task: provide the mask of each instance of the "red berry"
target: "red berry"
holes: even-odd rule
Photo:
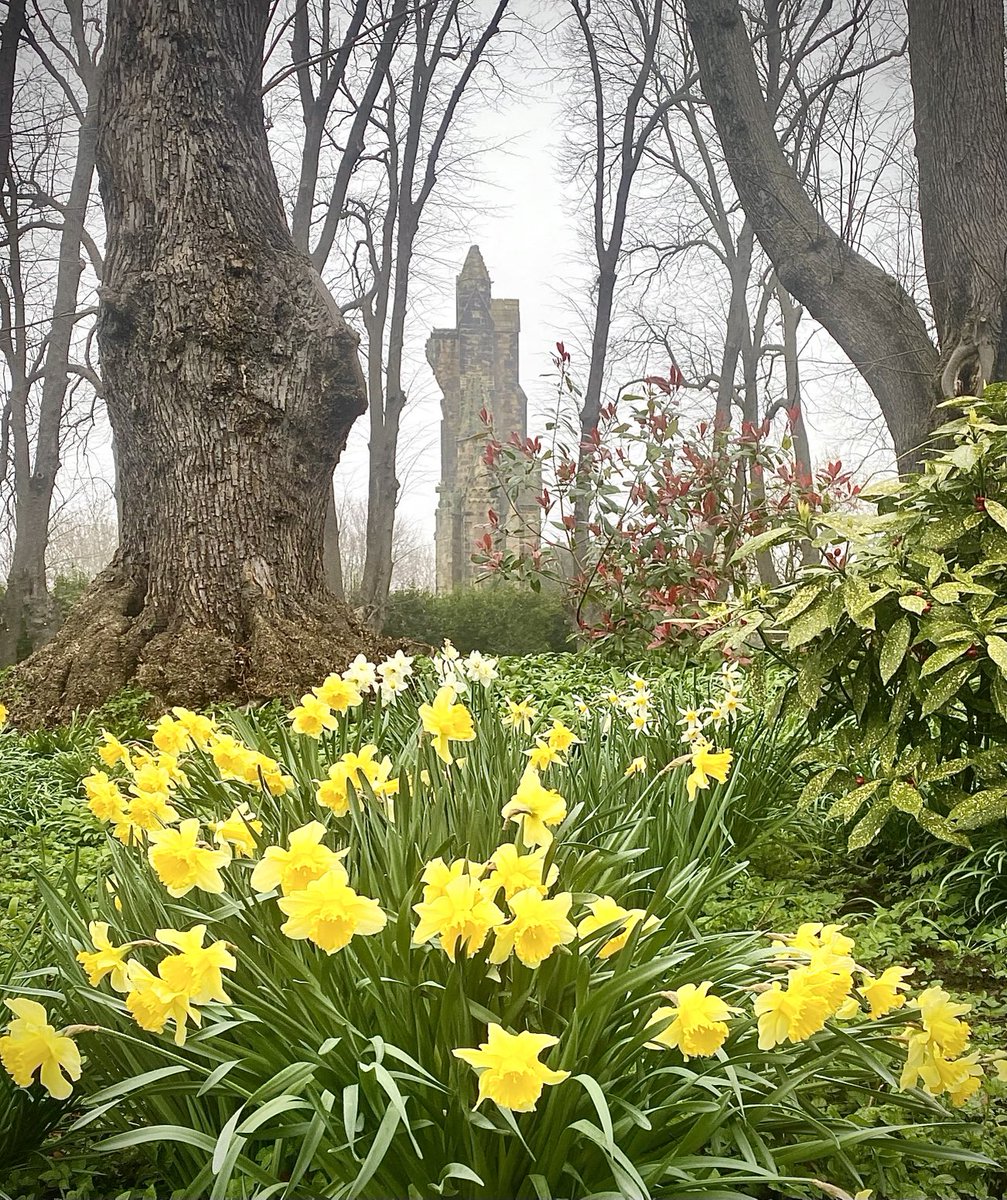
[[[858,786],[865,784],[865,777],[861,774],[857,774],[855,777],[855,781]]]
[[[978,494],[975,498],[974,502],[976,510],[982,512],[986,512],[986,498]]]
[[[978,648],[974,645],[970,645],[966,652],[966,657],[969,659],[976,659],[978,656]]]

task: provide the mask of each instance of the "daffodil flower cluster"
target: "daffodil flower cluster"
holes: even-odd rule
[[[149,920],[162,928],[128,939],[121,916],[88,924],[89,946],[73,950],[90,987],[112,992],[102,1002],[151,1034],[173,1036],[178,1047],[206,1019],[205,1006],[228,1004],[254,946],[287,939],[286,954],[303,956],[304,977],[327,956],[348,952],[325,970],[367,978],[366,963],[396,949],[388,977],[408,979],[400,958],[415,959],[425,980],[450,972],[453,988],[474,977],[499,1004],[483,995],[445,1048],[466,1067],[450,1065],[476,1097],[514,1113],[532,1112],[547,1088],[563,1084],[582,1051],[566,1030],[563,1005],[539,1000],[566,973],[587,984],[633,976],[641,961],[678,950],[668,898],[648,891],[645,871],[621,886],[615,869],[591,881],[577,809],[594,798],[577,791],[574,815],[549,768],[568,765],[562,792],[575,796],[579,769],[593,764],[599,727],[590,714],[542,719],[532,696],[507,701],[493,738],[523,765],[470,826],[458,830],[454,858],[443,825],[424,826],[425,813],[464,815],[487,765],[476,713],[492,710],[475,689],[493,685],[497,663],[477,653],[464,658],[447,643],[435,663],[436,692],[413,710],[386,715],[412,678],[412,660],[400,653],[377,666],[361,656],[344,672],[328,676],[291,710],[285,763],[249,746],[213,719],[177,707],[151,727],[151,746],[125,745],[107,733],[98,751],[102,765],[83,780],[88,806],[122,844],[115,870],[140,870],[189,911],[207,904],[207,923],[174,930],[175,916]],[[767,978],[748,956],[748,977],[725,971],[719,983],[716,957],[688,967],[688,956],[669,957],[667,967],[624,1007],[636,1028],[604,1031],[656,1054],[701,1058],[777,1053],[812,1038],[833,1021],[881,1022],[901,1029],[907,1051],[902,1083],[962,1103],[979,1087],[982,1073],[961,1006],[937,986],[911,997],[908,967],[890,966],[876,975],[856,963],[854,941],[839,925],[811,923],[773,941]],[[43,1006],[19,998],[7,1002],[14,1015],[0,1041],[0,1062],[21,1087],[38,1080],[53,1096],[66,1098],[81,1073],[81,1059],[70,1033],[54,1029]],[[730,777],[733,751],[716,749],[706,735],[744,710],[740,672],[729,664],[720,673],[716,700],[681,714],[687,746],[673,762],[655,762],[650,749],[628,761],[625,779],[682,768],[688,797]],[[401,842],[394,859],[407,865],[390,888],[357,837],[358,816]],[[633,675],[627,694],[614,693],[609,713],[624,713],[640,734],[654,727],[656,704],[648,682]],[[614,789],[614,805],[640,803],[635,782]],[[229,919],[251,924],[248,941],[221,936]],[[454,769],[460,747],[470,743],[478,771]],[[361,729],[367,696],[376,697],[371,733]],[[332,729],[339,730],[339,756],[322,757]],[[200,791],[211,781],[213,803]]]
[[[234,781],[279,796],[288,791],[293,782],[275,759],[250,748],[219,729],[212,719],[177,706],[152,727],[153,750],[123,743],[107,732],[97,750],[105,770],[97,769],[82,780],[90,811],[99,821],[112,824],[114,836],[124,844],[142,844],[156,839],[168,828],[182,820],[180,796],[189,788],[189,780],[179,764],[183,756],[195,753],[209,755],[222,781]],[[258,819],[245,800],[224,820],[215,822],[210,832],[224,852],[230,847],[236,855],[251,854]],[[191,850],[198,849],[198,840],[187,833],[183,840],[191,841]],[[222,855],[213,861],[222,866],[227,859]],[[201,856],[192,858],[193,869]],[[166,862],[165,853],[157,855]]]
[[[158,929],[155,934],[156,945],[176,951],[161,957],[154,972],[130,954],[137,943],[113,944],[107,922],[90,922],[89,929],[92,949],[78,952],[77,957],[92,987],[98,987],[106,978],[113,991],[124,994],[125,1008],[143,1030],[161,1034],[169,1021],[174,1022],[174,1042],[181,1047],[185,1042],[188,1022],[199,1027],[202,1018],[199,1006],[212,1003],[227,1004],[230,1000],[224,989],[222,971],[234,971],[237,962],[223,939],[204,946],[208,926],[200,923],[185,931],[168,928]]]
[[[740,668],[736,662],[729,660],[722,665],[716,677],[713,696],[704,704],[679,709],[679,724],[683,729],[682,740],[691,746],[700,741],[709,741],[704,732],[710,726],[717,729],[736,720],[739,715],[749,711],[743,700],[744,683]]]
[[[347,850],[335,852],[324,844],[325,827],[319,822],[311,822],[289,834],[287,847],[268,846],[251,876],[252,889],[263,894],[279,889],[278,906],[288,919],[280,927],[283,934],[294,940],[308,940],[329,954],[342,950],[357,935],[366,936],[380,932],[388,920],[376,900],[360,895],[350,886],[348,874],[341,861]]]
[[[458,695],[467,694],[470,684],[477,684],[488,690],[499,676],[497,658],[486,656],[476,649],[463,657],[450,640],[446,638],[440,651],[431,657],[431,661],[436,675],[442,686],[451,686]]]

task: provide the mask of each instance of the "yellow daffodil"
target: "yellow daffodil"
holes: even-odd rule
[[[521,962],[533,969],[551,955],[558,946],[567,944],[575,938],[576,930],[567,917],[573,899],[570,893],[562,893],[548,900],[536,888],[529,888],[513,896],[508,902],[513,918],[494,930],[494,945],[488,960],[496,964],[502,963],[513,951]]]
[[[349,798],[348,788],[351,784],[359,797],[363,794],[362,780],[366,780],[376,796],[395,795],[398,790],[398,780],[390,780],[391,761],[388,755],[378,761],[378,747],[372,744],[363,746],[360,750],[347,752],[329,769],[328,778],[317,787],[316,796],[319,803],[329,808],[338,816],[345,816],[349,811]]]
[[[525,756],[529,758],[529,766],[538,771],[543,771],[554,763],[562,761],[560,754],[539,737],[531,749],[524,751]]]
[[[308,693],[302,696],[300,704],[286,714],[291,721],[293,730],[297,733],[319,739],[325,731],[335,729],[338,723],[329,706],[312,693]]]
[[[111,987],[116,991],[125,993],[128,989],[126,962],[129,951],[129,946],[116,947],[112,945],[109,935],[109,926],[106,922],[94,921],[88,924],[88,932],[95,952],[81,951],[75,955],[88,977],[91,986],[95,987],[108,975]]]
[[[691,756],[693,769],[687,780],[687,789],[689,800],[694,801],[698,790],[709,787],[711,778],[721,782],[726,782],[733,756],[731,750],[716,752],[708,741],[702,740],[695,743]]]
[[[959,1058],[947,1058],[939,1045],[931,1035],[924,1031],[910,1033],[907,1050],[907,1061],[901,1076],[900,1085],[904,1090],[913,1087],[920,1081],[929,1093],[936,1096],[946,1092],[954,1105],[961,1106],[981,1085],[983,1073],[975,1054]]]
[[[256,784],[258,777],[257,753],[233,737],[225,734],[218,737],[210,747],[210,753],[221,780],[234,780],[250,784]]]
[[[49,1022],[46,1010],[40,1003],[24,998],[15,998],[4,1001],[15,1017],[8,1022],[6,1035],[0,1038],[0,1061],[17,1086],[26,1087],[31,1084],[37,1070],[42,1087],[55,1099],[67,1099],[72,1091],[72,1082],[81,1077],[81,1057],[71,1037],[59,1033]]]
[[[204,1004],[213,1002],[230,1003],[223,989],[222,971],[236,969],[236,960],[224,941],[218,940],[205,947],[203,945],[207,929],[206,924],[199,924],[186,931],[180,931],[170,928],[158,929],[155,934],[158,941],[179,951],[177,954],[166,956],[158,966],[158,974],[171,989],[188,993],[193,1004]]]
[[[904,1006],[907,998],[902,992],[910,985],[904,980],[913,972],[912,968],[893,966],[886,969],[876,978],[864,971],[861,984],[856,990],[867,1001],[869,1008],[868,1016],[873,1020]]]
[[[558,877],[558,866],[552,864],[544,881],[545,851],[541,850],[522,855],[514,843],[505,843],[494,851],[488,864],[491,873],[488,880],[495,896],[497,889],[503,889],[505,899],[509,900],[519,892],[532,888],[544,897]]]
[[[254,757],[254,766],[268,792],[274,797],[283,795],[295,785],[292,778],[284,773],[279,763],[265,755],[257,754]]]
[[[103,729],[102,732],[103,742],[98,748],[98,754],[102,761],[109,769],[113,769],[118,763],[130,769],[132,765],[130,752],[114,735]]]
[[[437,857],[426,864],[421,879],[424,884],[423,901],[428,904],[445,894],[448,886],[452,881],[463,876],[469,876],[475,880],[481,880],[487,868],[485,864],[473,862],[467,859],[458,859],[447,865],[441,857]]]
[[[455,702],[455,690],[447,685],[439,689],[432,704],[421,704],[419,711],[424,731],[431,735],[436,753],[447,765],[453,762],[450,741],[473,741],[476,735],[471,714],[464,705]]]
[[[569,1072],[549,1069],[538,1061],[539,1054],[558,1043],[558,1038],[550,1035],[534,1034],[527,1031],[510,1035],[499,1024],[489,1023],[488,1040],[477,1048],[454,1049],[453,1054],[479,1071],[477,1107],[488,1098],[501,1107],[516,1112],[533,1111],[545,1086],[559,1084],[569,1077]]]
[[[554,751],[560,754],[565,753],[573,744],[578,744],[582,741],[561,721],[555,720],[547,736],[547,745]]]
[[[969,1025],[957,1018],[971,1011],[970,1005],[952,1001],[948,993],[937,985],[920,993],[915,1003],[919,1008],[924,1030],[929,1038],[944,1054],[953,1058],[961,1054],[966,1047],[971,1031]]]
[[[647,768],[647,758],[639,756],[631,761],[624,772],[624,777],[628,778],[634,775],[646,772]]]
[[[121,820],[126,806],[126,801],[116,782],[110,779],[106,772],[96,770],[82,780],[89,808],[98,821],[108,822]]]
[[[233,809],[229,817],[224,822],[211,822],[210,827],[214,835],[214,840],[218,845],[229,844],[235,857],[251,857],[256,851],[256,834],[262,834],[263,824],[250,809],[247,804],[243,803]]]
[[[558,792],[542,786],[538,771],[530,764],[523,773],[517,790],[512,798],[502,809],[504,819],[514,820],[520,826],[522,838],[526,846],[548,847],[554,838],[547,826],[560,824],[567,815],[566,801]]]
[[[758,1021],[759,1049],[770,1050],[786,1041],[795,1043],[808,1037],[821,1027],[818,1010],[825,1011],[825,1004],[813,1005],[808,995],[800,989],[784,989],[779,981],[774,981],[770,989],[756,997],[754,1008]]]
[[[179,814],[167,801],[163,793],[141,793],[130,799],[122,813],[115,820],[114,836],[125,845],[131,841],[144,842],[150,833],[161,831],[179,820]]]
[[[335,852],[320,842],[326,831],[321,822],[313,821],[291,832],[288,838],[288,850],[275,845],[266,848],[251,877],[251,886],[256,892],[265,893],[278,887],[285,896],[303,889],[309,884],[329,872],[340,873],[345,884],[349,879],[339,861],[348,851]]]
[[[501,719],[504,726],[526,735],[530,734],[533,723],[538,714],[538,710],[532,705],[531,697],[527,697],[522,701],[507,700],[507,711]]]
[[[387,918],[376,900],[360,895],[347,884],[344,870],[340,869],[327,872],[302,889],[280,898],[277,904],[289,919],[281,925],[281,931],[290,939],[307,939],[330,955],[346,946],[355,935],[367,936],[379,933],[385,926]]]
[[[0,730],[7,724],[8,718],[8,710],[5,704],[0,703]]]
[[[419,919],[412,938],[413,945],[420,945],[436,937],[442,949],[453,962],[457,951],[460,947],[470,956],[476,954],[484,944],[490,931],[504,922],[505,916],[493,901],[491,885],[468,874],[460,874],[445,884],[439,894],[412,906]]]
[[[589,903],[589,914],[580,920],[577,931],[579,937],[583,939],[606,927],[616,925],[618,930],[598,949],[598,958],[606,959],[622,949],[628,941],[633,930],[646,915],[645,909],[636,908],[628,910],[618,904],[611,896],[605,895]],[[645,921],[644,933],[654,928],[660,923],[656,917],[652,916]]]
[[[151,794],[159,794],[167,800],[176,782],[173,776],[178,767],[175,761],[163,762],[150,759],[134,769],[132,782],[129,789],[134,795]]]
[[[837,924],[802,923],[794,935],[786,939],[786,943],[773,943],[777,947],[783,949],[787,947],[804,955],[809,955],[818,950],[825,950],[836,956],[842,957],[850,955],[855,947],[855,940],[841,932],[845,926]]]
[[[362,696],[355,683],[337,674],[330,674],[321,684],[313,689],[314,695],[324,704],[336,712],[345,713],[350,708],[359,706],[362,702]]]
[[[230,847],[226,845],[215,850],[199,844],[200,824],[199,819],[191,818],[181,822],[178,829],[167,828],[150,832],[148,836],[151,844],[148,853],[149,862],[160,880],[174,898],[180,898],[194,888],[213,894],[224,892],[224,882],[219,871],[231,861]]]
[[[180,706],[174,706],[172,710],[172,714],[188,733],[194,744],[200,749],[204,750],[209,747],[216,737],[216,724],[213,719]]]
[[[178,757],[193,746],[192,738],[186,726],[169,715],[164,715],[153,728],[152,741],[155,747],[162,752]]]
[[[130,989],[126,996],[125,1003],[127,1009],[141,1028],[153,1033],[161,1033],[170,1019],[175,1025],[174,1041],[178,1046],[185,1045],[187,1022],[191,1022],[198,1027],[201,1023],[201,1016],[186,988],[173,985],[134,960],[127,965]]]
[[[738,1010],[729,1006],[719,997],[708,994],[712,981],[703,981],[700,985],[683,984],[676,990],[674,1005],[657,1008],[650,1023],[671,1019],[671,1023],[653,1038],[651,1044],[679,1049],[685,1059],[712,1055],[721,1047],[728,1034],[727,1019]]]

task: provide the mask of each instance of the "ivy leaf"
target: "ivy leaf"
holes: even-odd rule
[[[899,669],[908,650],[911,634],[909,618],[902,616],[892,625],[885,637],[879,660],[879,666],[882,682],[887,684]]]

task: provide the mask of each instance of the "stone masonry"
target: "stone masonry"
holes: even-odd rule
[[[527,400],[519,382],[519,301],[491,297],[491,281],[477,245],[471,247],[456,282],[456,328],[432,330],[425,352],[442,392],[441,476],[436,522],[436,591],[444,593],[479,577],[480,568],[471,561],[476,543],[489,528],[487,513],[491,507],[498,512],[505,542],[514,550],[533,541],[537,546],[537,508],[532,492],[519,498],[516,511],[495,493],[490,473],[482,460],[487,434],[479,414],[483,407],[492,414],[496,435],[504,442],[513,431],[523,439],[527,434]]]

